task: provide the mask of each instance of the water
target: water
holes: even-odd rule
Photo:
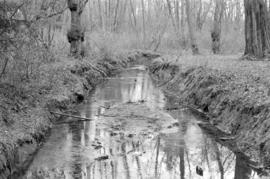
[[[181,178],[191,179],[202,178],[212,179],[219,178],[223,175],[225,179],[239,178],[254,179],[260,178],[256,173],[249,168],[239,155],[236,156],[233,152],[217,143],[198,126],[198,121],[195,117],[185,110],[179,110],[169,114],[163,109],[166,104],[166,99],[160,90],[153,84],[146,71],[143,67],[139,66],[124,71],[116,77],[108,79],[107,82],[99,86],[85,104],[79,106],[78,113],[74,114],[80,116],[93,119],[91,121],[75,122],[73,118],[67,118],[53,128],[50,136],[47,141],[35,157],[31,165],[23,178],[28,179],[36,178],[43,179],[47,178],[76,179],[137,179],[145,178],[149,179],[160,178],[168,179]]]

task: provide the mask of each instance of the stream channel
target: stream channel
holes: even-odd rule
[[[71,114],[92,119],[88,121],[83,121],[70,117],[63,117],[53,128],[47,140],[35,156],[31,165],[22,178],[27,179],[129,179],[140,179],[144,178],[151,179],[157,178],[168,179],[180,178],[193,179],[199,178],[218,179],[222,176],[226,179],[257,179],[261,178],[248,164],[238,153],[234,152],[215,140],[213,136],[199,126],[201,120],[186,109],[181,109],[170,112],[164,109],[167,102],[163,93],[152,81],[145,66],[135,66],[125,70],[98,86],[85,102],[77,107],[76,112]]]

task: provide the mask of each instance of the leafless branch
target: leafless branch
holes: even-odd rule
[[[84,0],[86,1],[83,1],[82,5],[80,7],[79,13],[81,14],[82,13],[84,8],[88,2],[88,0]]]
[[[37,22],[39,20],[52,18],[53,17],[61,14],[65,12],[68,8],[69,7],[65,7],[65,8],[57,12],[50,14],[46,16],[41,16],[43,17],[38,16],[35,18],[34,19],[36,20],[32,21],[33,24],[33,22]]]

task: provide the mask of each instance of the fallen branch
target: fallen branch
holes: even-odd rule
[[[51,111],[50,113],[59,115],[63,116],[76,118],[81,119],[83,119],[83,121],[90,121],[94,120],[94,119],[82,117],[80,116],[78,116],[67,114],[62,113],[54,112]]]
[[[85,120],[71,120],[71,121],[63,121],[63,122],[58,122],[58,123],[55,123],[55,125],[69,124],[74,122],[86,122],[91,120],[87,120],[85,119]],[[92,121],[92,120],[91,121]]]

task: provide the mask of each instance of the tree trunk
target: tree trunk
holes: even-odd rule
[[[191,0],[186,0],[186,11],[188,26],[189,29],[190,43],[192,51],[192,52],[194,55],[199,54],[199,51],[195,36],[194,31],[194,27],[193,18],[191,16],[190,1]]]
[[[220,53],[220,49],[221,43],[220,45],[221,35],[221,30],[222,20],[224,9],[224,4],[223,0],[216,0],[216,4],[214,16],[214,20],[213,29],[211,33],[212,43],[212,50],[214,54],[218,54]]]
[[[121,14],[119,18],[119,22],[118,23],[119,29],[123,27],[124,24],[126,19],[126,15],[128,2],[127,0],[122,4],[122,9],[120,14]]]
[[[93,18],[92,5],[90,1],[89,3],[89,7],[88,5],[89,10],[88,14],[89,12],[89,20],[90,26],[89,24],[90,30],[91,32],[93,28]]]
[[[245,12],[245,39],[246,43],[245,52],[245,56],[253,57],[258,58],[262,58],[269,57],[270,40],[269,31],[269,24],[268,16],[267,7],[264,1],[262,0],[244,0]]]
[[[168,11],[171,18],[172,23],[174,31],[175,31],[177,42],[178,40],[179,44],[181,44],[180,41],[180,34],[179,25],[180,27],[179,23],[179,19],[176,19],[180,16],[177,17],[177,10],[179,9],[175,9],[175,16],[173,13],[172,8],[173,10],[170,0],[167,0]],[[178,20],[178,25],[177,23]],[[179,16],[179,13],[178,14]]]
[[[136,17],[135,10],[133,6],[132,0],[129,0],[130,4],[130,7],[133,19],[134,23],[135,28],[137,26],[137,22]]]
[[[107,23],[108,25],[108,11],[109,13],[108,8],[108,1],[105,1],[104,4],[104,29],[107,30],[107,25],[108,27]]]
[[[202,12],[203,5],[202,4],[202,0],[199,0],[199,9],[197,14],[196,23],[196,28],[199,30],[201,30],[201,20],[202,14],[201,16]]]
[[[130,23],[132,27],[134,32],[135,32],[137,39],[141,38],[139,37],[139,33],[137,29],[137,21],[135,11],[136,7],[133,6],[132,0],[129,0],[130,8],[131,13],[129,13],[130,19]]]
[[[251,169],[243,159],[242,159],[241,155],[236,155],[235,173],[234,178],[235,179],[245,179],[250,177],[252,172]]]
[[[102,1],[98,0],[98,4],[99,18],[99,26],[102,30],[104,28],[103,23],[104,19],[103,21],[102,11],[102,7],[101,2]]]
[[[120,1],[118,0],[116,1],[116,5],[114,13],[113,29],[113,31],[116,31],[117,27],[117,23],[118,23],[117,19],[118,17],[118,13]]]
[[[111,23],[110,24],[111,20],[111,16],[112,12],[111,14],[112,9],[111,5],[112,7],[112,3],[111,0],[109,0],[108,3],[109,4],[108,7],[108,13],[107,22],[108,20],[107,25],[108,27],[107,28],[111,31],[112,30]]]
[[[221,156],[217,143],[213,142],[213,147],[215,152],[216,158],[217,161],[220,174],[220,179],[224,179],[224,169],[222,161]]]
[[[175,29],[176,35],[177,33],[177,29],[175,20],[172,12],[172,8],[170,2],[170,0],[167,0],[168,11],[171,18],[173,27]]]
[[[181,28],[181,35],[182,45],[185,49],[186,47],[186,43],[185,28],[185,7],[184,0],[181,0],[181,22],[180,20],[181,26],[180,24]]]
[[[88,1],[88,0],[81,1],[73,0],[67,0],[68,8],[70,9],[71,15],[71,25],[70,30],[69,30],[67,35],[69,43],[70,43],[70,53],[73,57],[78,58],[82,56],[83,55],[82,44],[84,40],[84,32],[81,25],[81,15],[83,11],[83,9]]]
[[[179,153],[180,163],[179,167],[180,173],[180,179],[185,179],[185,157],[184,159],[185,150],[184,146],[180,146],[182,147],[179,147]],[[181,145],[182,145],[186,144],[183,142],[185,141],[181,139]]]
[[[158,164],[159,160],[160,146],[160,136],[158,136],[157,141],[157,148],[156,152],[155,167],[155,178],[158,178]]]
[[[214,0],[210,0],[209,4],[208,2],[207,5],[204,9],[205,9],[203,13],[202,12],[202,17],[200,17],[200,21],[198,22],[199,24],[198,25],[198,29],[201,31],[206,20],[211,8],[212,4],[212,1]]]
[[[241,4],[240,0],[237,0],[236,3],[236,13],[235,17],[236,15],[235,20],[236,28],[239,29],[240,28],[242,15],[241,8]]]
[[[145,48],[146,39],[146,35],[145,22],[145,7],[144,0],[141,0],[142,11],[142,15],[143,27],[143,47]]]
[[[177,30],[180,31],[180,20],[179,7],[180,7],[179,4],[179,0],[175,0],[175,18]]]

